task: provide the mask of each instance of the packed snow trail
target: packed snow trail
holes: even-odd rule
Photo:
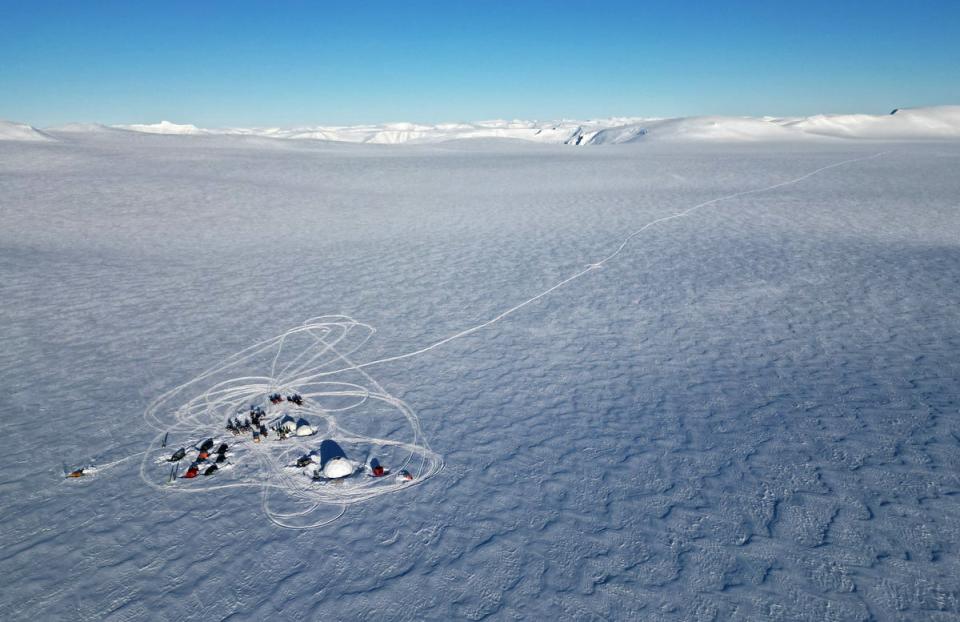
[[[686,216],[698,209],[735,198],[769,191],[798,183],[827,170],[845,165],[877,158],[888,152],[879,152],[869,156],[850,159],[821,167],[796,178],[761,188],[737,192],[702,202],[680,212],[651,221],[629,234],[612,253],[598,261],[589,264],[584,268],[536,295],[506,310],[489,320],[456,333],[417,350],[402,354],[366,362],[356,366],[357,370],[414,357],[481,330],[494,324],[523,308],[543,298],[573,281],[599,268],[616,257],[623,251],[630,241],[645,231],[658,224]],[[346,370],[339,369],[327,373],[336,374]]]

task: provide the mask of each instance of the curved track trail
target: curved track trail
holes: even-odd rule
[[[282,527],[305,528],[320,526],[341,515],[347,506],[424,482],[442,469],[443,459],[428,446],[414,411],[350,362],[349,355],[365,343],[374,329],[342,315],[315,318],[270,340],[263,341],[232,356],[187,383],[170,390],[150,405],[145,414],[147,423],[160,432],[155,447],[163,435],[169,433],[169,447],[146,452],[139,469],[144,482],[158,489],[196,493],[240,487],[262,488],[262,508],[271,520]],[[294,465],[298,458],[316,449],[321,439],[335,438],[352,458],[376,458],[395,472],[406,470],[414,476],[410,482],[393,476],[369,477],[362,471],[341,481],[315,481]],[[229,442],[228,461],[213,477],[201,477],[185,482],[169,475],[178,468],[165,460],[178,446],[185,445],[191,458],[190,445],[211,437]],[[317,432],[311,436],[291,436],[280,441],[274,434],[256,443],[249,434],[225,435],[225,422],[252,405],[265,407],[267,428],[288,416],[293,419],[305,418]],[[266,397],[273,393],[301,395],[303,404],[290,403],[270,404]],[[345,366],[338,380],[317,380],[333,366]],[[269,375],[255,375],[258,368],[269,371]],[[330,516],[330,506],[340,509]]]
[[[659,224],[672,220],[685,217],[697,210],[718,203],[740,197],[769,191],[796,184],[827,170],[862,161],[878,158],[887,152],[881,152],[868,156],[845,160],[821,167],[798,177],[761,188],[737,192],[708,200],[676,213],[653,220],[626,236],[613,252],[535,295],[507,309],[489,320],[458,332],[419,349],[409,352],[362,363],[356,368],[364,368],[414,357],[481,330],[494,324],[572,282],[601,267],[619,255],[633,239],[645,231]],[[329,374],[335,374],[344,370],[333,370]]]

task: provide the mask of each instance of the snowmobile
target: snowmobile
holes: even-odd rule
[[[216,472],[218,471],[218,465],[214,464],[210,466],[203,472],[203,476],[208,476],[212,475]]]
[[[293,403],[298,406],[300,406],[304,403],[302,398],[299,394],[295,393],[294,394],[287,396],[287,401]]]
[[[377,458],[373,458],[370,463],[369,468],[371,478],[372,477],[382,477],[390,473],[390,471],[385,469],[380,463]]]
[[[186,453],[185,448],[180,448],[173,454],[168,458],[168,462],[177,462],[184,458]]]

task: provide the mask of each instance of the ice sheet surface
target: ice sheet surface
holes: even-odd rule
[[[959,619],[960,613],[960,146],[953,144],[641,144],[588,147],[477,142],[395,147],[274,141],[262,138],[53,131],[49,142],[0,141],[0,388],[4,394],[0,512],[0,609],[7,620],[360,619]],[[881,152],[885,155],[829,169],[792,185],[721,201],[643,231],[613,260],[490,326],[417,356],[364,369],[418,414],[423,435],[446,466],[427,482],[357,503],[327,527],[290,531],[267,520],[259,488],[227,488],[179,495],[189,482],[157,490],[141,480],[139,457],[73,481],[63,478],[64,466],[109,465],[157,443],[143,416],[151,401],[234,353],[323,314],[343,314],[378,329],[351,357],[358,364],[410,352],[490,319],[611,253],[632,230],[710,199],[796,178],[826,165]],[[217,427],[209,435],[233,442]]]

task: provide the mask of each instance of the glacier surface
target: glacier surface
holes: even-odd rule
[[[165,135],[89,126],[45,130],[41,141],[0,140],[0,340],[0,377],[6,399],[0,540],[4,619],[464,619],[835,620],[960,619],[960,179],[960,144],[947,140],[650,140],[586,149],[526,142],[463,141],[399,146],[280,140],[261,135]],[[278,473],[242,462],[204,481],[165,483],[157,425],[157,399],[241,351],[319,316],[348,318],[372,329],[349,349],[348,382],[381,389],[417,416],[418,432],[444,464],[423,481],[342,506],[335,487],[327,497],[264,497]],[[409,422],[385,417],[357,437],[410,439]],[[311,511],[323,527],[289,530],[270,518]],[[171,427],[171,446],[198,442],[201,427]],[[235,445],[240,458],[254,451],[211,421],[208,435]],[[93,477],[65,479],[64,469],[97,467]],[[346,394],[352,414],[376,407]],[[226,378],[271,373],[269,356],[263,365]],[[365,450],[358,441],[347,448],[361,460]],[[832,120],[804,121],[823,132]]]

